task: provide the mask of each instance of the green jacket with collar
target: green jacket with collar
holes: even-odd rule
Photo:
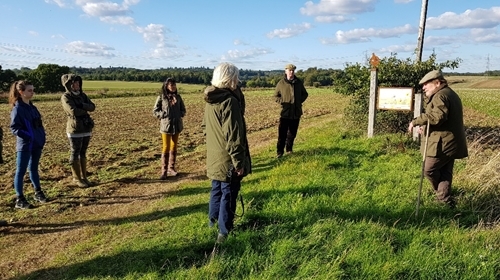
[[[427,150],[427,156],[432,157],[450,157],[456,159],[464,158],[468,156],[468,152],[463,121],[463,109],[460,97],[449,87],[445,84],[438,88],[436,93],[429,98],[425,100],[426,105],[425,112],[413,120],[413,125],[425,126],[428,120],[430,125],[429,130],[429,134]],[[425,140],[423,140],[421,150],[423,151],[425,144]]]

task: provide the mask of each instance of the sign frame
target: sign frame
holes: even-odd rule
[[[411,87],[378,87],[377,104],[377,109],[380,110],[414,111],[414,89]]]

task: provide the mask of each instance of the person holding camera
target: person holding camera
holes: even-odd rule
[[[86,155],[92,133],[94,122],[88,113],[95,111],[95,105],[82,90],[82,86],[83,82],[81,77],[73,74],[64,74],[61,78],[62,85],[65,87],[66,91],[61,98],[62,106],[67,116],[66,133],[69,140],[70,148],[70,160],[73,179],[77,186],[84,188],[93,185],[87,178],[87,159]]]
[[[207,155],[206,159],[207,177],[212,180],[211,185],[209,208],[209,225],[213,226],[217,221],[219,231],[217,239],[217,243],[223,242],[233,228],[236,208],[236,202],[241,186],[241,179],[251,172],[251,163],[244,117],[244,97],[238,86],[239,69],[231,63],[222,63],[214,69],[211,85],[204,90],[205,107],[203,125],[205,131]]]
[[[14,180],[14,187],[17,197],[14,208],[27,209],[32,207],[25,197],[23,191],[24,175],[28,169],[30,179],[35,191],[34,199],[40,203],[44,203],[48,200],[41,188],[40,179],[38,169],[41,156],[46,140],[46,134],[42,123],[41,114],[31,101],[34,94],[34,86],[30,81],[22,80],[12,83],[9,94],[9,103],[11,107],[11,121],[10,126],[11,132],[17,137],[16,146],[17,155],[16,160],[16,170]]]

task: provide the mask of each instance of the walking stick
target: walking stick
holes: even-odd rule
[[[421,196],[422,188],[424,173],[425,163],[426,159],[428,142],[429,132],[429,120],[427,120],[426,130],[425,141],[424,151],[423,155],[421,173],[420,182],[417,200],[416,211],[416,216],[418,216],[419,209]]]

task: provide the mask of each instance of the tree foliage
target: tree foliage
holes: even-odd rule
[[[17,80],[17,76],[13,70],[8,69],[4,71],[3,69],[2,71],[2,67],[0,64],[0,92],[8,92],[12,83]]]
[[[370,75],[371,67],[368,62],[364,65],[360,64],[348,64],[343,71],[338,72],[334,78],[334,92],[352,96],[351,102],[346,108],[345,117],[347,122],[351,123],[353,127],[362,130],[366,129],[368,122],[368,115],[370,84]],[[436,55],[432,54],[427,61],[414,61],[409,58],[405,59],[400,59],[396,58],[396,54],[381,59],[378,68],[378,87],[412,87],[415,93],[422,90],[418,84],[419,80],[427,73],[432,70],[449,68],[454,69],[459,66],[461,59],[450,60],[440,63],[436,62]],[[375,127],[376,131],[393,133],[406,131],[408,122],[413,118],[413,112],[387,111],[377,111],[377,117]]]
[[[36,69],[27,73],[27,77],[34,85],[38,93],[59,92],[64,91],[64,88],[61,83],[61,75],[69,73],[69,67],[65,66],[60,66],[56,64],[40,64]]]

